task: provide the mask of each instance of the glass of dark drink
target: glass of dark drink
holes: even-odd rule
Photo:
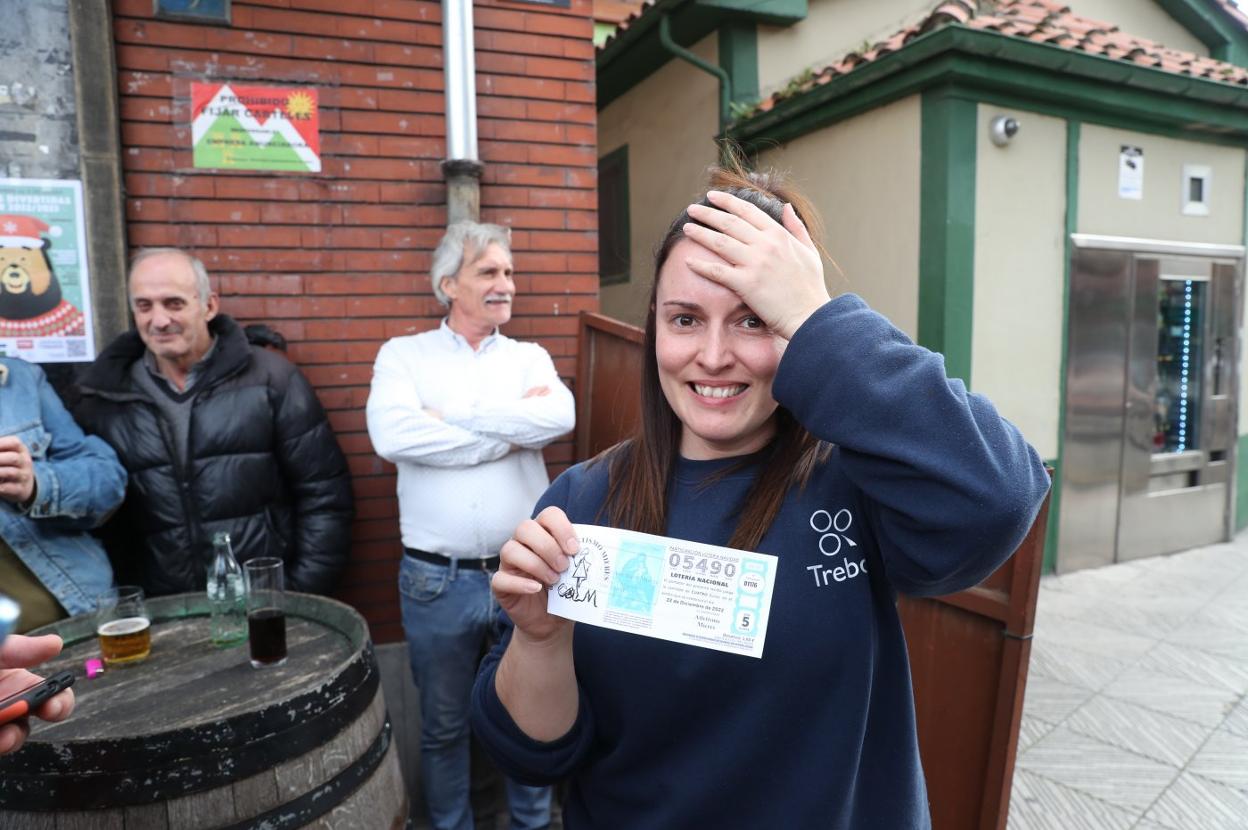
[[[247,589],[248,631],[251,665],[257,668],[280,665],[285,662],[287,655],[283,560],[271,557],[261,557],[246,561],[243,566]]]

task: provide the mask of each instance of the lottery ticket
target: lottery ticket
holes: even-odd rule
[[[548,612],[578,622],[756,658],[762,657],[777,565],[775,556],[604,527],[576,524],[579,550],[548,596]]]

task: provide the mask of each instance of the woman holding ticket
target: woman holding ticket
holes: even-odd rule
[[[829,298],[808,205],[773,175],[716,171],[705,196],[676,218],[658,250],[646,333],[641,428],[635,437],[560,476],[502,550],[492,588],[503,609],[504,637],[483,664],[474,692],[473,728],[506,774],[531,784],[570,781],[564,824],[570,828],[883,828],[901,830],[931,826],[917,740],[908,661],[895,594],[940,595],[973,586],[998,567],[1023,540],[1050,483],[1037,454],[987,400],[946,377],[942,357],[919,347],[853,294]]]

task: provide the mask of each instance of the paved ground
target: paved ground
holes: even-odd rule
[[[1248,532],[1231,543],[1042,579],[1008,830],[1247,830],[1248,818]]]

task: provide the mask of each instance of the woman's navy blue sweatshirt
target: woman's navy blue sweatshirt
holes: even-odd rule
[[[574,631],[574,662],[581,697],[578,718],[567,735],[551,743],[535,742],[518,729],[496,694],[494,677],[511,628],[484,662],[474,690],[472,727],[506,774],[533,784],[569,780],[565,827],[657,830],[816,828],[902,830],[931,826],[919,757],[908,659],[895,602],[896,593],[937,596],[971,587],[1001,565],[1024,539],[1050,483],[1038,455],[988,401],[945,376],[943,357],[918,346],[855,296],[845,295],[826,304],[794,334],[772,385],[775,399],[816,436],[836,446],[804,489],[790,491],[758,550],[780,557],[764,653],[760,660],[579,624]],[[709,487],[698,486],[710,475],[742,460],[679,461],[670,490],[667,536],[711,544],[727,545],[765,452]],[[607,464],[580,464],[560,475],[536,507],[560,506],[574,523],[596,523],[607,489]]]

